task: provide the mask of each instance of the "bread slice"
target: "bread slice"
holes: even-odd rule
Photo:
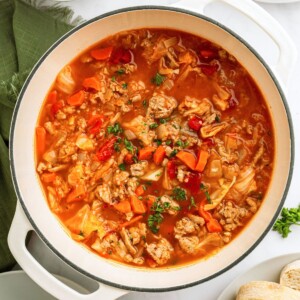
[[[273,282],[261,281],[252,281],[240,287],[236,300],[300,300],[300,292]]]
[[[280,284],[293,289],[300,291],[300,260],[297,260],[285,266],[282,270],[280,276]]]

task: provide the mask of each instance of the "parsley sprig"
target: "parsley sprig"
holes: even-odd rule
[[[183,201],[187,199],[186,191],[183,189],[179,187],[175,187],[172,192],[172,193],[171,197],[176,200],[181,201]]]
[[[208,187],[202,183],[200,184],[200,188],[204,193],[208,203],[211,204],[212,204],[212,201],[210,195],[208,191]]]
[[[157,86],[159,86],[165,81],[166,77],[167,76],[161,75],[161,74],[157,72],[153,78],[152,77],[151,82]]]
[[[116,136],[119,134],[120,134],[124,131],[123,130],[119,123],[118,122],[113,125],[108,126],[107,128],[107,132],[110,134],[112,134]]]
[[[291,231],[290,228],[292,225],[296,225],[300,226],[300,206],[299,204],[298,208],[293,208],[287,209],[289,208],[283,208],[281,212],[281,217],[277,219],[273,227],[273,230],[278,232],[278,233],[282,235],[283,238],[286,238]]]

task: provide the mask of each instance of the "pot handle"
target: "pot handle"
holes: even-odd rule
[[[129,292],[128,291],[112,287],[101,283],[95,292],[88,294],[81,294],[63,283],[56,278],[37,262],[27,249],[25,243],[28,232],[34,230],[24,213],[20,204],[18,201],[13,221],[8,236],[8,242],[10,250],[17,261],[22,268],[36,283],[50,294],[59,299],[69,300],[78,300],[115,299]]]
[[[277,63],[272,68],[275,73],[280,77],[285,85],[287,84],[290,76],[296,63],[297,57],[297,52],[296,47],[289,36],[282,27],[280,23],[275,20],[271,15],[258,5],[251,0],[187,0],[181,0],[172,5],[175,7],[192,10],[204,14],[204,10],[206,6],[213,2],[223,2],[238,10],[257,24],[263,31],[267,33],[274,42],[279,47],[279,55]]]

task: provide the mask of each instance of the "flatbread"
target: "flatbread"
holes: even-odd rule
[[[261,281],[252,281],[240,287],[236,300],[300,300],[300,292],[273,282]]]
[[[297,260],[285,266],[282,270],[280,276],[280,284],[293,289],[300,291],[300,260]]]

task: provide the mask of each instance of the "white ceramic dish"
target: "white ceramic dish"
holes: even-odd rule
[[[53,46],[37,64],[27,81],[16,106],[12,127],[10,154],[13,178],[17,193],[26,215],[25,216],[19,204],[9,236],[9,247],[23,269],[39,284],[58,298],[67,299],[87,299],[47,275],[47,271],[35,261],[25,247],[25,241],[28,231],[34,230],[53,251],[68,264],[82,273],[110,286],[102,284],[100,289],[87,298],[96,300],[100,295],[105,299],[111,299],[132,290],[158,292],[185,288],[211,279],[224,272],[244,258],[261,240],[271,227],[283,204],[290,180],[293,160],[293,147],[292,130],[287,105],[280,85],[271,70],[256,52],[240,38],[216,22],[203,16],[184,10],[156,7],[138,7],[106,14],[92,20],[68,33]],[[241,235],[219,253],[208,260],[184,267],[159,270],[149,270],[133,268],[100,258],[75,242],[68,236],[49,209],[39,184],[35,171],[34,144],[34,131],[41,104],[51,84],[62,67],[86,48],[105,37],[123,30],[142,27],[161,27],[178,29],[199,35],[221,45],[238,59],[246,68],[255,80],[266,98],[274,123],[274,129],[276,133],[276,151],[275,168],[271,186],[261,208],[254,219]],[[222,0],[244,12],[261,26],[279,46],[280,52],[279,61],[272,69],[286,75],[296,57],[293,44],[276,21],[250,0]],[[186,0],[175,4],[179,7],[189,8],[196,7],[200,13],[211,0],[200,1]]]
[[[254,1],[265,3],[281,4],[293,3],[294,2],[299,2],[299,0],[256,0]]]
[[[0,274],[0,299],[7,300],[43,300],[55,300],[55,298],[44,290],[33,281],[25,272],[20,270],[21,271],[13,271]],[[66,278],[56,275],[55,277],[74,289],[83,294],[89,293],[84,288]]]
[[[245,284],[251,281],[257,281],[262,280],[275,282],[279,283],[279,279],[280,273],[284,266],[293,261],[300,259],[300,253],[291,253],[284,255],[275,257],[260,263],[236,278],[222,293],[217,300],[234,300],[239,289],[241,285]]]

